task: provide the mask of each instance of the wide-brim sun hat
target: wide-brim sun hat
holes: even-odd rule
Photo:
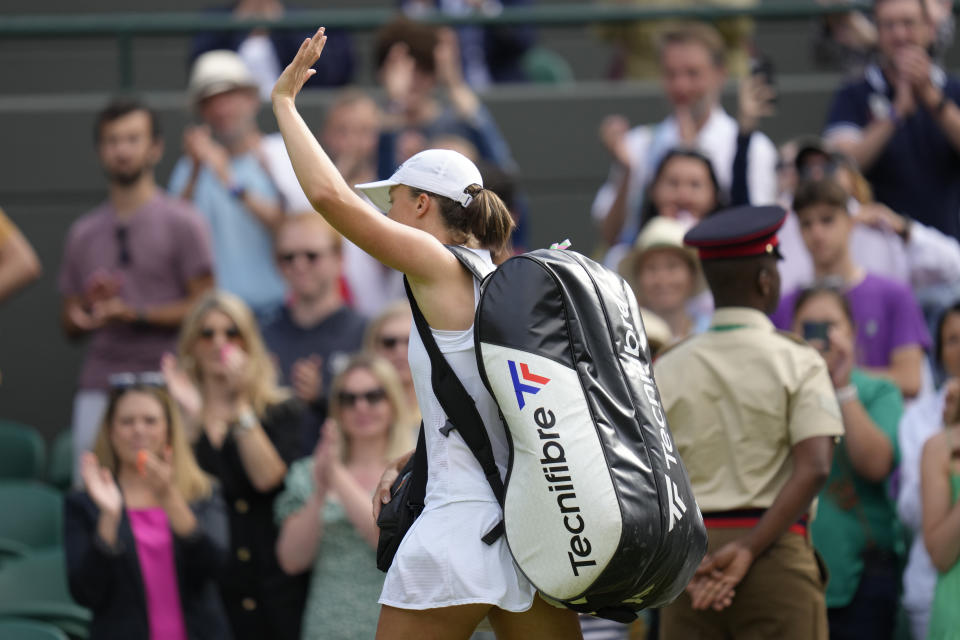
[[[188,83],[188,93],[191,103],[195,105],[205,99],[219,94],[238,89],[259,89],[256,81],[244,62],[236,52],[229,50],[215,50],[206,52],[198,57],[192,67]]]
[[[692,270],[694,282],[691,298],[706,289],[706,283],[699,260],[694,249],[684,244],[684,235],[689,227],[679,221],[659,215],[649,221],[638,236],[632,249],[619,263],[618,270],[631,286],[641,304],[645,302],[642,297],[636,272],[645,257],[655,250],[673,250],[686,261]]]
[[[466,190],[472,185],[483,186],[482,176],[474,163],[458,152],[445,149],[429,149],[416,154],[404,162],[389,179],[355,185],[378,209],[385,213],[389,211],[391,204],[389,191],[393,186],[403,185],[452,199],[466,208],[472,200],[472,196]]]

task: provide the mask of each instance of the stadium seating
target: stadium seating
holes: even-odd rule
[[[0,420],[0,479],[13,479],[32,480],[41,478],[44,470],[45,454],[44,442],[39,432],[31,427],[14,421]]]

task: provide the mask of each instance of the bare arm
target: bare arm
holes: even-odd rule
[[[291,162],[301,186],[314,208],[343,235],[379,261],[408,275],[411,279],[430,283],[439,282],[462,270],[455,257],[446,250],[438,239],[428,233],[391,220],[368,205],[344,182],[338,171],[296,109],[294,99],[305,81],[313,74],[312,66],[320,56],[325,40],[322,28],[310,41],[305,41],[297,55],[278,80],[273,93],[273,107]]]
[[[868,170],[883,152],[896,130],[896,125],[892,119],[886,118],[878,120],[874,120],[862,130],[862,135],[858,140],[847,136],[839,136],[830,140],[831,146],[854,160],[859,167],[864,171]]]
[[[875,375],[889,379],[896,384],[905,398],[911,398],[916,397],[922,387],[923,352],[920,346],[909,346],[896,349],[891,356],[890,366],[886,368],[865,369]]]
[[[705,587],[695,589],[691,594],[694,609],[713,607],[719,609],[728,604],[736,586],[747,573],[754,560],[758,557],[809,509],[812,501],[827,480],[832,462],[833,437],[817,436],[797,442],[792,448],[793,469],[786,483],[778,494],[770,508],[766,510],[756,525],[742,537],[729,543],[706,558],[698,570],[698,575],[710,575]]]
[[[871,418],[857,397],[855,397],[840,404],[845,430],[845,444],[853,467],[857,474],[870,481],[881,482],[889,475],[893,464],[893,445]]]
[[[141,311],[143,321],[151,325],[174,328],[178,328],[190,310],[202,295],[214,287],[213,275],[207,275],[190,279],[187,285],[188,296],[180,300],[153,307],[149,307]]]
[[[235,427],[235,438],[240,458],[248,478],[256,490],[264,493],[273,490],[283,483],[287,470],[286,465],[260,424],[259,418],[251,428]],[[251,416],[255,416],[252,410],[246,409]]]
[[[23,287],[40,277],[42,270],[40,262],[33,248],[23,235],[15,227],[0,248],[0,301],[4,300]]]
[[[924,541],[934,566],[942,573],[948,571],[960,557],[960,502],[951,504],[950,465],[950,452],[947,439],[944,433],[940,433],[929,440],[924,447],[922,457],[922,500]]]
[[[191,536],[196,530],[197,526],[197,521],[196,517],[179,490],[172,486],[169,492],[160,503],[166,513],[172,530],[177,536],[183,538]]]
[[[622,175],[618,184],[615,198],[607,214],[602,220],[600,229],[603,240],[608,246],[614,245],[619,238],[626,220],[632,171],[629,167],[624,167]]]
[[[379,529],[368,507],[369,503],[369,495],[350,473],[343,464],[337,464],[331,467],[331,486],[337,493],[351,523],[357,531],[371,547],[376,548],[379,536]]]
[[[322,515],[325,502],[325,487],[318,491],[314,491],[301,509],[284,520],[277,542],[276,551],[279,563],[284,572],[290,575],[296,575],[309,569],[315,560],[317,549],[323,533]]]

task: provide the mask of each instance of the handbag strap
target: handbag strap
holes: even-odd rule
[[[504,503],[504,486],[494,457],[490,439],[473,399],[466,390],[437,345],[429,326],[418,305],[405,276],[404,284],[417,330],[426,349],[431,363],[431,381],[434,393],[449,421],[442,431],[445,436],[449,435],[451,425],[457,430],[478,462],[501,508]],[[503,520],[483,536],[483,541],[488,545],[493,543],[503,532]]]

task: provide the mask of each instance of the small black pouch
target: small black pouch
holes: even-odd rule
[[[422,423],[415,451],[401,471],[391,487],[391,501],[383,506],[377,519],[377,525],[380,529],[376,555],[378,569],[385,572],[389,569],[399,546],[407,532],[423,510],[427,476],[427,462],[423,426]]]

